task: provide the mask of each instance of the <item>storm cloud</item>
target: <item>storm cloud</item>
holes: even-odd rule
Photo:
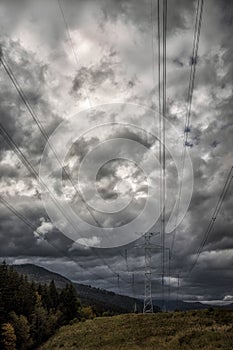
[[[95,0],[61,1],[71,37],[67,33],[57,2],[35,1],[0,1],[0,14],[1,48],[4,59],[12,70],[48,136],[54,132],[61,122],[68,121],[80,112],[99,105],[119,103],[130,103],[158,111],[157,54],[152,53],[152,27],[156,28],[156,3],[152,0],[154,25],[151,21],[151,2],[126,0]],[[166,289],[170,280],[171,299],[177,297],[178,273],[181,281],[180,293],[183,299],[196,300],[225,300],[232,295],[233,229],[233,209],[232,185],[225,199],[218,218],[193,271],[189,271],[201,243],[233,161],[233,99],[232,62],[233,4],[229,1],[205,0],[194,89],[189,137],[189,150],[194,170],[194,185],[192,199],[184,219],[177,228],[169,275],[168,260],[166,256]],[[59,272],[76,281],[133,295],[143,297],[144,239],[141,232],[136,233],[138,239],[122,247],[104,249],[92,248],[82,245],[82,236],[75,242],[68,238],[51,223],[41,199],[41,187],[0,135],[0,172],[1,196],[6,199],[44,235],[39,235],[1,204],[0,210],[0,256],[14,263],[32,262]],[[192,47],[196,1],[168,0],[167,62],[167,119],[177,130],[181,141],[183,136]],[[95,186],[102,199],[111,203],[121,196],[128,198],[133,195],[134,200],[127,210],[115,216],[93,211],[95,216],[102,225],[124,225],[135,218],[143,208],[148,191],[148,184],[141,169],[134,163],[120,158],[104,164],[97,174]],[[80,198],[72,189],[67,172],[78,186],[78,170],[85,156],[104,140],[120,138],[135,141],[156,154],[158,147],[157,138],[152,136],[157,124],[151,123],[151,134],[146,135],[141,131],[129,126],[97,129],[75,140],[65,160],[66,174],[63,170],[63,183],[65,195],[73,210],[85,220],[93,223],[93,219]],[[2,66],[0,72],[0,122],[37,171],[47,142],[36,125]],[[177,170],[168,153],[166,163],[169,194],[167,201],[167,220],[174,205],[177,186]],[[161,280],[160,251],[157,247],[153,254],[152,261],[154,298],[161,298]],[[58,175],[54,169],[51,178],[57,197],[61,195],[57,185]],[[113,109],[109,118],[113,123],[119,120]],[[173,233],[166,235],[166,247],[170,247]],[[130,115],[128,123],[138,122],[139,116]],[[160,244],[160,237],[156,234],[153,239],[155,246]],[[160,224],[156,223],[152,228],[154,232],[158,232]],[[128,180],[129,187],[121,185],[121,180]],[[98,118],[104,124],[107,119],[100,114]],[[88,120],[76,120],[82,127]],[[182,148],[174,150],[181,156]],[[157,33],[153,34],[157,46]],[[120,287],[116,282],[120,274]],[[167,137],[173,139],[168,129]],[[131,285],[134,273],[135,285]],[[103,152],[108,153],[111,149],[107,148]]]

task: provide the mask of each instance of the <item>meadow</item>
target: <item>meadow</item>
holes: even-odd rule
[[[87,350],[96,350],[100,349],[107,350],[137,350],[141,349],[148,350],[173,350],[180,349],[184,350],[193,349],[211,350],[222,349],[230,350],[233,349],[233,312],[228,310],[217,310],[210,308],[209,310],[147,314],[128,314],[109,317],[103,317],[91,319],[84,322],[77,322],[59,329],[54,336],[49,339],[44,345],[40,347],[40,350],[59,350],[57,349],[72,350],[78,349]]]

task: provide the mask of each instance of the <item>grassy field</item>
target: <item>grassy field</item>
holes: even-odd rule
[[[233,350],[233,312],[221,310],[204,310],[200,311],[196,311],[165,313],[150,314],[146,315],[140,314],[130,314],[111,317],[104,317],[86,321],[63,327],[45,344],[39,350],[53,350],[57,349],[72,350],[76,349],[95,350],[101,349],[106,350],[134,350],[138,349],[151,350],[159,350],[196,349],[211,350],[222,349]]]

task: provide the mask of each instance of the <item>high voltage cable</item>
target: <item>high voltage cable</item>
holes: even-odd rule
[[[38,183],[42,188],[47,190],[50,195],[52,200],[57,207],[61,213],[66,219],[73,227],[75,230],[76,228],[74,225],[67,216],[64,212],[62,207],[60,204],[40,177],[36,170],[35,169],[32,165],[27,159],[14,141],[9,134],[2,125],[0,122],[0,132],[3,137],[10,147],[27,169],[33,176]],[[98,258],[102,259],[103,261],[113,274],[116,276],[119,275],[113,270],[112,270],[108,264],[107,265],[105,261],[101,256],[101,258],[94,252],[92,247],[90,247],[90,248]],[[128,282],[121,278],[126,283],[131,284]]]
[[[233,166],[232,166],[229,173],[224,185],[224,186],[220,195],[216,206],[211,219],[204,234],[204,236],[200,246],[197,250],[196,255],[196,257],[190,269],[189,270],[189,274],[190,274],[196,265],[200,256],[201,253],[205,245],[214,226],[218,215],[221,209],[224,200],[229,189],[230,188],[233,177]]]
[[[58,5],[64,22],[65,28],[69,42],[70,42],[71,49],[73,53],[77,66],[77,67],[79,66],[79,62],[76,51],[74,47],[74,45],[70,32],[69,28],[64,11],[62,5],[62,1],[60,0],[56,0],[58,1]],[[87,89],[84,86],[85,94],[86,92],[86,97],[89,103],[90,107],[92,107],[92,105],[90,99],[88,95]],[[128,273],[129,273],[128,262],[127,264],[127,260],[125,257],[126,263],[126,265]],[[119,284],[119,275],[117,275],[118,281]],[[99,226],[100,227],[101,227],[100,223]]]
[[[83,198],[81,194],[77,189],[72,180],[69,174],[61,162],[55,150],[49,141],[48,136],[40,122],[34,110],[33,110],[24,93],[13,73],[11,69],[7,64],[2,56],[0,56],[0,61],[10,79],[11,80],[19,95],[25,105],[31,116],[36,123],[45,140],[47,141],[48,145],[54,154],[56,158],[75,190],[81,200],[98,226],[103,230],[103,229],[98,220],[94,216],[89,207]],[[1,124],[0,126],[0,130],[9,145],[14,148],[16,154],[23,163],[27,168],[39,182],[41,184],[45,187],[52,197],[53,201],[57,206],[61,207],[59,203],[54,196],[52,196],[51,192],[39,176],[39,175],[31,164],[26,158],[17,146],[13,140]],[[114,271],[112,269],[102,256],[101,258],[106,265],[112,272],[115,276],[119,275]],[[72,226],[76,229],[64,212],[60,209],[63,215]],[[98,254],[94,248],[90,247],[91,251],[99,258],[100,258]],[[129,282],[120,277],[124,282],[129,283]]]
[[[27,169],[29,172],[43,189],[47,190],[50,195],[53,202],[56,206],[60,212],[68,222],[72,225],[73,229],[77,230],[76,229],[74,225],[67,216],[64,212],[62,207],[60,204],[51,192],[47,186],[40,177],[38,173],[22,152],[14,141],[9,134],[2,125],[0,122],[0,132],[3,137],[7,143],[10,147]]]
[[[68,217],[67,217],[58,201],[50,191],[46,184],[43,181],[40,177],[38,173],[19,148],[9,134],[5,129],[1,123],[0,124],[0,132],[3,137],[9,146],[13,151],[19,159],[42,188],[47,190],[51,197],[54,203],[57,207],[62,215],[69,221]],[[72,222],[71,225],[75,228]]]
[[[157,24],[158,46],[158,100],[159,122],[159,154],[160,174],[159,185],[160,189],[159,194],[159,201],[160,220],[160,226],[161,244],[163,244],[162,233],[163,230],[162,217],[163,204],[162,193],[163,180],[162,179],[163,175],[162,164],[162,117],[161,96],[161,45],[161,35],[160,6],[160,0],[157,0]],[[163,271],[163,253],[161,248],[161,268]]]
[[[179,299],[180,285],[180,275],[178,272],[177,286],[177,292],[176,301],[178,304]]]
[[[155,63],[154,65],[155,59],[155,48],[154,31],[154,21],[153,10],[153,6],[154,0],[151,0],[151,42],[152,48],[151,46],[152,52],[152,97],[151,102],[153,107],[154,102],[153,101],[153,90],[155,90]],[[156,118],[156,115],[155,116]]]
[[[160,189],[159,194],[160,198],[159,203],[160,201],[160,206],[159,211],[160,209],[160,215],[161,215],[162,211],[162,160],[162,118],[161,97],[161,47],[160,18],[160,0],[157,0],[157,21],[158,27],[157,25],[158,37],[158,99],[159,119],[159,154],[160,174],[160,178],[159,185]],[[160,229],[162,233],[162,221],[161,216],[160,217]],[[161,259],[161,263],[162,265],[162,261]]]
[[[127,271],[128,274],[131,275],[131,272],[129,271],[128,258],[128,249],[124,249],[124,253],[123,254],[120,250],[119,252],[120,256],[124,259]]]
[[[22,221],[26,225],[32,229],[34,231],[44,240],[51,246],[57,250],[59,252],[63,254],[68,258],[76,263],[78,262],[69,254],[64,250],[52,243],[48,240],[45,240],[44,235],[37,227],[37,226],[30,221],[23,215],[11,204],[5,199],[0,195],[0,202],[9,210]],[[78,267],[79,266],[84,270],[86,269],[85,265],[78,263]],[[100,276],[95,273],[94,274],[92,273],[94,276],[100,279],[102,279],[104,278]],[[110,281],[109,283],[115,286],[115,283],[114,283]]]
[[[198,50],[199,44],[200,34],[202,19],[203,10],[204,0],[198,0],[197,13],[197,17],[195,27],[194,40],[194,44],[191,61],[191,70],[189,86],[188,93],[188,102],[186,118],[185,133],[185,142],[187,142],[190,124],[191,107],[194,87],[195,74],[196,70],[196,65],[198,57]]]
[[[203,240],[202,241],[199,247],[196,252],[196,257],[192,265],[186,274],[183,275],[183,277],[190,277],[191,274],[197,263],[201,253],[206,243],[215,224],[218,215],[221,209],[224,200],[231,185],[233,178],[233,166],[232,166],[226,180],[221,193],[220,195],[211,219],[204,234]],[[179,287],[179,291],[181,287],[181,282],[179,282]],[[179,276],[180,278],[180,273]]]
[[[127,270],[128,274],[130,274],[128,260],[128,249],[125,249],[124,254],[125,252],[124,256]]]
[[[184,168],[186,153],[186,148],[188,145],[188,137],[190,129],[191,110],[193,94],[197,61],[198,57],[198,51],[200,35],[202,19],[204,0],[198,0],[197,4],[195,24],[194,30],[193,43],[192,55],[190,65],[191,65],[189,81],[187,100],[186,109],[186,113],[184,126],[183,143],[181,161],[181,178],[180,182],[178,198],[177,207],[177,211],[175,224],[175,228],[172,240],[171,249],[171,258],[173,258],[172,252],[173,252],[177,231],[177,225],[181,198],[183,182],[184,172]]]
[[[164,299],[164,291],[165,257],[165,184],[165,180],[166,172],[165,168],[166,164],[166,157],[165,153],[166,149],[165,130],[166,104],[166,45],[167,23],[167,0],[163,0],[162,9],[162,22],[160,19],[161,13],[161,9],[160,0],[157,0],[157,24],[158,46],[158,100],[159,122],[159,152],[160,174],[159,186],[160,188],[159,194],[160,216],[160,224],[161,246],[161,275],[162,295],[162,299]],[[153,61],[154,66],[154,51],[153,28],[152,24],[152,39]],[[151,20],[153,20],[153,0],[151,2]],[[161,51],[162,53],[162,78],[161,75]],[[161,26],[162,28],[162,46],[161,43]],[[154,68],[153,71],[154,74]]]
[[[157,46],[158,72],[157,70],[158,78],[158,114],[159,118],[158,123],[158,131],[159,151],[158,149],[159,157],[159,162],[160,166],[159,173],[160,171],[159,184],[159,197],[160,227],[160,239],[163,244],[162,233],[163,228],[162,221],[162,210],[163,206],[162,201],[162,185],[163,187],[162,178],[163,174],[162,169],[162,119],[161,96],[161,45],[160,12],[160,0],[157,0]],[[152,67],[153,89],[155,89],[155,50],[154,29],[154,18],[153,13],[154,7],[153,5],[155,0],[151,0],[151,20],[152,54]],[[163,270],[163,261],[164,259],[163,254],[164,254],[163,250],[162,245],[160,246],[161,256],[161,270]],[[155,112],[155,118],[158,116]],[[152,106],[153,104],[153,96],[152,98]],[[160,283],[163,285],[163,282]],[[163,279],[162,274],[161,277]],[[156,127],[156,121],[155,124]]]
[[[162,76],[163,77],[162,82],[162,99],[163,103],[162,104],[162,214],[161,218],[162,224],[161,240],[162,250],[162,289],[163,301],[164,299],[164,286],[165,264],[165,216],[166,212],[165,211],[166,179],[166,133],[165,129],[166,123],[165,124],[166,112],[166,49],[167,15],[167,0],[163,0],[163,18],[162,25],[163,33],[162,37],[163,41],[162,49],[163,55],[162,65],[163,69]]]
[[[18,93],[20,97],[25,105],[31,116],[37,125],[40,131],[43,136],[49,147],[52,151],[61,167],[67,178],[68,178],[76,193],[79,197],[86,208],[89,212],[91,216],[98,226],[101,228],[101,225],[99,221],[94,216],[90,208],[87,204],[82,195],[75,185],[72,179],[66,169],[61,162],[53,146],[49,141],[49,137],[40,122],[38,117],[32,107],[30,103],[28,102],[23,90],[22,89],[19,84],[13,72],[2,56],[0,58],[0,62],[1,62],[7,74],[12,82]]]
[[[3,58],[4,57],[0,57],[0,61],[2,64],[6,72],[13,84],[22,100],[30,114],[33,119],[38,127],[49,147],[52,151],[55,157],[72,186],[91,216],[97,225],[97,226],[101,228],[101,225],[99,221],[95,217],[89,206],[87,204],[79,190],[78,190],[69,174],[59,158],[53,146],[49,141],[49,137],[40,122],[38,117],[32,107],[28,101],[14,74]]]
[[[65,28],[69,42],[70,42],[71,49],[73,53],[76,63],[77,67],[79,67],[79,62],[78,57],[76,51],[74,47],[74,45],[70,32],[68,24],[66,19],[65,14],[63,9],[61,0],[57,0],[58,2],[58,6],[60,10],[62,17],[62,18],[64,22]],[[90,99],[88,95],[87,89],[84,87],[85,92],[87,101],[88,101],[90,107],[92,107],[92,105]]]

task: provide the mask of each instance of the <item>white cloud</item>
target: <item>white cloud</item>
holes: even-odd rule
[[[38,244],[44,241],[46,234],[52,231],[54,227],[52,223],[47,221],[42,217],[43,218],[40,218],[41,223],[33,233],[36,239]]]

